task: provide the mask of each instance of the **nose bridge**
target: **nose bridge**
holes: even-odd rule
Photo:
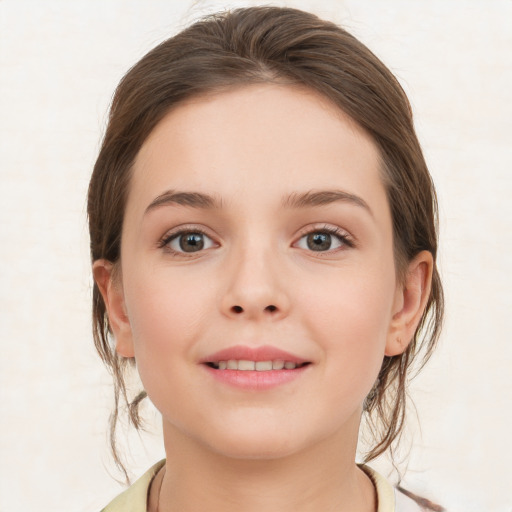
[[[283,270],[277,243],[260,236],[255,238],[245,237],[237,242],[233,247],[227,271],[229,275],[228,285],[223,300],[223,309],[226,314],[253,318],[269,316],[276,317],[287,313],[289,305],[287,294],[281,281]]]

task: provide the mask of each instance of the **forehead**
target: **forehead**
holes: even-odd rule
[[[322,189],[340,187],[354,193],[363,193],[367,185],[380,185],[379,153],[371,137],[348,116],[324,97],[308,89],[272,84],[247,86],[194,98],[175,107],[155,128],[143,145],[135,161],[131,187],[137,198],[148,202],[157,194],[171,188],[218,194],[224,196],[239,197],[249,189],[253,194],[263,193],[267,196],[288,192],[295,186],[305,189]]]

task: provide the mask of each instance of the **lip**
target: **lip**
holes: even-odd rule
[[[266,346],[252,347],[239,345],[224,349],[207,356],[200,361],[202,368],[216,381],[233,388],[248,391],[259,391],[270,390],[301,378],[311,366],[308,360],[272,346]],[[264,371],[217,369],[210,367],[208,363],[228,360],[242,360],[259,361],[280,360],[292,362],[302,366],[288,370],[272,370]]]
[[[244,360],[257,361],[282,360],[296,363],[297,365],[309,362],[308,360],[277,348],[267,345],[255,347],[251,347],[243,345],[236,345],[211,354],[200,360],[200,363],[217,362],[227,360]]]

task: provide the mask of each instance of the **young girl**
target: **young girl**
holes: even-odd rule
[[[271,511],[401,512],[422,510],[428,503],[396,490],[369,466],[356,464],[355,456],[362,415],[376,440],[365,462],[388,450],[403,427],[408,372],[414,362],[424,363],[435,347],[442,317],[442,290],[435,262],[437,247],[435,192],[413,128],[410,105],[394,76],[365,46],[339,27],[307,13],[287,8],[262,7],[242,9],[206,18],[156,47],[128,72],[116,91],[105,136],[90,184],[88,206],[94,279],[94,336],[99,353],[114,375],[116,405],[111,432],[114,436],[119,399],[127,400],[131,421],[139,427],[138,405],[147,394],[162,415],[166,460],[159,463],[103,510],[108,512]],[[132,400],[128,398],[124,377],[130,363],[135,363],[145,389]]]

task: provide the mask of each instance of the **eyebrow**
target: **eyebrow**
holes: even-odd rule
[[[181,192],[170,190],[168,190],[154,199],[148,206],[145,211],[145,214],[159,207],[171,205],[179,205],[202,209],[221,209],[221,200],[209,195],[197,192]]]
[[[337,202],[343,202],[355,205],[364,209],[373,217],[373,213],[368,204],[359,196],[340,190],[325,190],[321,191],[310,191],[303,193],[293,193],[283,200],[283,205],[285,208],[296,209],[328,205]],[[196,192],[183,192],[168,190],[154,199],[145,210],[145,214],[159,207],[173,205],[178,205],[201,209],[222,209],[222,201],[218,198],[207,194]]]
[[[288,208],[303,208],[327,205],[337,202],[343,202],[355,205],[364,209],[373,217],[373,212],[369,206],[361,197],[341,190],[324,190],[322,191],[309,191],[305,193],[294,193],[287,197],[284,202],[284,206]]]

